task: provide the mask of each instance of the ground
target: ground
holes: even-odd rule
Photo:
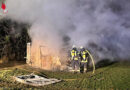
[[[94,75],[90,72],[82,74],[79,73],[75,74],[67,72],[63,72],[59,71],[55,72],[50,71],[46,71],[30,67],[27,65],[23,63],[16,63],[12,62],[12,63],[1,65],[0,66],[0,89],[25,89],[29,90],[28,89],[48,90],[85,90],[97,89],[100,90],[100,89],[105,90],[129,90],[130,88],[130,62],[118,62],[105,67],[103,67],[96,69],[96,71]],[[30,74],[33,73],[50,78],[54,78],[61,79],[62,81],[62,82],[54,84],[41,87],[35,87],[27,85],[22,84],[15,81],[14,82],[13,76],[23,75],[28,74]]]

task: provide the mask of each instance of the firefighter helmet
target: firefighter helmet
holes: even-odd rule
[[[73,45],[72,48],[76,48],[76,45]]]

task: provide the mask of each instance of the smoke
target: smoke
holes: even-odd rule
[[[71,48],[70,46],[74,44],[79,47],[79,46],[83,46],[89,49],[94,55],[96,59],[106,59],[104,58],[111,59],[129,59],[130,57],[130,53],[129,55],[130,50],[129,45],[130,47],[130,12],[129,14],[130,8],[130,1],[128,0],[25,0],[27,1],[21,0],[7,0],[7,6],[9,13],[8,11],[7,17],[18,21],[19,22],[24,22],[29,23],[32,25],[30,30],[30,34],[32,38],[33,44],[39,44],[43,45],[44,44],[55,51],[59,52],[61,49],[66,48],[69,50]]]

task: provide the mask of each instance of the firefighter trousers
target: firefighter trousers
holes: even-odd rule
[[[75,70],[79,70],[80,65],[79,64],[79,60],[72,60],[71,65],[72,65],[72,69]]]
[[[86,72],[87,70],[87,65],[88,67],[87,63],[88,64],[87,62],[82,62],[81,61],[80,66],[82,72]]]

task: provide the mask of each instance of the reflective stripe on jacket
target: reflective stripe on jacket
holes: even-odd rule
[[[78,51],[73,49],[71,51],[71,59],[74,60],[78,60]]]
[[[81,58],[82,56],[81,61],[82,62],[88,62],[88,55],[87,50],[86,52],[85,50],[81,52]]]

